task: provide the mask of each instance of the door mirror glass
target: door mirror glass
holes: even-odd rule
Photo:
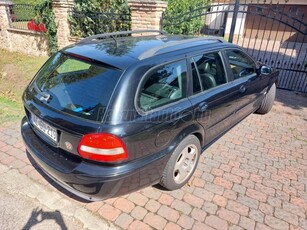
[[[268,75],[272,73],[273,72],[271,67],[265,65],[261,65],[258,69],[258,74],[263,75]]]

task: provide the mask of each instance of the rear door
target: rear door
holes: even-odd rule
[[[229,82],[227,71],[226,71],[221,52],[217,51],[214,52],[206,53],[194,56],[190,59],[191,63],[191,69],[193,81],[193,96],[189,97],[194,107],[194,114],[195,118],[203,127],[205,131],[205,144],[208,144],[221,134],[232,126],[233,122],[233,116],[236,110],[236,102],[238,93],[236,86]]]

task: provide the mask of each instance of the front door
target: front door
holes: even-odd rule
[[[233,83],[238,93],[238,99],[236,103],[237,107],[236,115],[234,117],[235,122],[237,122],[256,110],[258,108],[267,89],[265,88],[268,86],[268,82],[261,78],[264,78],[258,75],[256,71],[256,65],[254,61],[250,57],[240,50],[236,49],[229,49],[225,50],[226,60],[227,65],[230,69],[231,75],[232,73]]]

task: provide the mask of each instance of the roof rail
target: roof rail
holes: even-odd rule
[[[124,35],[136,34],[149,33],[157,33],[163,35],[167,34],[167,33],[161,30],[135,30],[131,31],[123,31],[119,32],[107,33],[99,34],[91,36],[85,38],[78,42],[81,43],[85,43],[98,39],[108,38],[112,38],[113,36]]]
[[[194,37],[189,39],[185,39],[173,42],[166,43],[165,45],[160,46],[149,49],[144,52],[138,57],[139,59],[140,60],[145,59],[152,56],[156,54],[160,51],[166,48],[171,47],[178,45],[183,44],[190,42],[205,41],[209,40],[216,41],[223,43],[225,43],[227,42],[223,39],[219,37],[210,36],[206,37],[202,36],[203,37]]]

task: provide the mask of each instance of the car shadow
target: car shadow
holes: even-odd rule
[[[299,110],[303,108],[307,108],[307,93],[304,93],[292,91],[288,90],[278,89],[276,93],[276,96],[275,100],[281,103],[285,106],[289,107],[296,110]]]
[[[67,228],[62,216],[60,212],[57,210],[49,212],[46,212],[41,209],[35,208],[34,210],[33,208],[31,215],[28,220],[27,222],[22,229],[26,230],[30,229],[34,226],[39,224],[46,220],[54,220],[59,227],[63,230],[67,230],[69,228]]]

